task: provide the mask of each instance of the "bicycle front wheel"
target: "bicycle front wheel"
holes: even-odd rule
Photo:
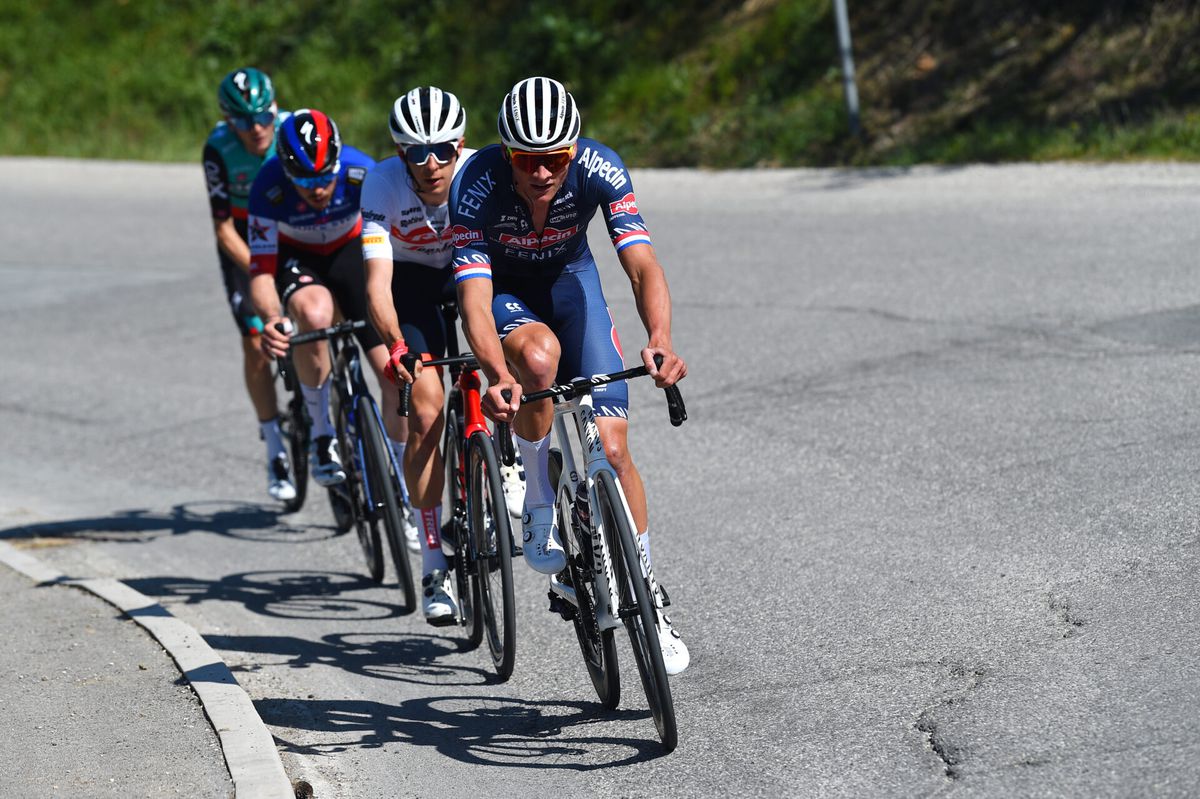
[[[360,424],[357,409],[348,401],[339,404],[336,424],[340,453],[346,478],[343,484],[329,487],[331,504],[334,509],[335,519],[340,527],[344,520],[351,520],[361,545],[371,579],[375,582],[382,582],[384,571],[382,548],[376,517],[367,501],[365,477],[362,458],[359,451],[360,438],[352,433],[357,429],[352,421]]]
[[[498,460],[492,439],[484,431],[476,431],[470,438],[468,446],[468,482],[467,505],[479,604],[477,611],[481,617],[488,645],[498,677],[502,682],[511,676],[515,660],[515,605],[512,576],[512,546],[511,531]]]
[[[415,608],[416,601],[414,583],[409,565],[408,554],[399,502],[395,489],[395,475],[392,469],[388,446],[375,403],[369,396],[360,396],[357,400],[357,416],[358,428],[364,447],[367,494],[374,506],[370,515],[372,519],[382,519],[383,524],[399,586],[404,596],[405,607],[410,610]]]
[[[619,494],[615,479],[610,472],[599,472],[595,484],[601,522],[612,559],[617,591],[620,600],[619,615],[626,627],[642,684],[661,740],[666,751],[673,751],[677,744],[677,729],[672,697],[658,638],[657,615],[651,599],[648,581],[642,574],[638,549],[629,518]]]

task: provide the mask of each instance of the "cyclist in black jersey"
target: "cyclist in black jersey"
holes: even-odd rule
[[[270,359],[260,349],[258,339],[263,324],[250,302],[249,281],[250,253],[247,241],[247,204],[250,187],[263,162],[274,154],[275,135],[281,116],[278,111],[272,82],[266,74],[251,66],[231,71],[220,83],[217,95],[225,119],[218,123],[205,142],[203,157],[212,220],[227,299],[242,340],[244,382],[259,421],[260,435],[266,444],[268,492],[274,499],[285,501],[295,498],[296,490],[289,476],[288,457],[279,425],[277,400]]]

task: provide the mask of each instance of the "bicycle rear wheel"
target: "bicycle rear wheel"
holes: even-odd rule
[[[491,437],[482,431],[475,431],[469,440],[467,456],[468,462],[467,503],[472,552],[474,557],[478,610],[493,663],[500,681],[506,680],[511,676],[515,660],[516,621],[512,574],[512,536],[497,455]]]
[[[399,586],[404,596],[405,607],[411,610],[416,605],[415,591],[404,534],[399,499],[395,491],[395,475],[392,469],[388,446],[374,400],[367,396],[361,396],[356,399],[358,429],[364,445],[367,494],[374,505],[369,518],[382,520]]]
[[[468,529],[467,498],[464,477],[459,473],[462,466],[462,430],[453,396],[447,413],[443,444],[445,478],[444,489],[448,499],[446,511],[449,520],[442,528],[443,539],[449,532],[453,552],[450,563],[455,575],[455,582],[461,625],[467,628],[467,640],[462,646],[462,650],[473,650],[482,643],[484,632],[479,610],[480,604],[476,577],[471,560]]]
[[[589,677],[603,707],[612,710],[619,704],[621,688],[617,654],[613,630],[599,630],[596,617],[595,585],[593,581],[596,567],[590,539],[591,525],[574,523],[571,498],[564,490],[558,500],[556,510],[560,533],[568,561],[567,578],[575,592],[577,606],[573,609],[572,622]],[[552,485],[558,485],[562,467],[562,456],[559,450],[551,449],[549,469]],[[586,486],[581,485],[580,490],[586,491]]]
[[[290,475],[295,489],[295,497],[285,502],[284,508],[286,513],[293,513],[301,509],[306,499],[308,480],[308,452],[310,439],[309,434],[310,425],[304,400],[298,389],[292,393],[287,409],[280,417],[281,427],[286,437],[288,446]]]
[[[609,472],[599,472],[595,486],[599,507],[594,510],[599,515],[613,563],[617,592],[620,599],[619,614],[626,627],[641,680],[660,738],[666,751],[673,751],[677,744],[677,729],[672,697],[658,639],[657,615],[651,599],[648,582],[641,572],[639,553],[630,522],[613,477]]]
[[[354,422],[361,424],[356,411],[349,401],[339,403],[336,428],[340,453],[346,478],[343,484],[330,487],[329,492],[335,515],[335,520],[339,518],[338,504],[342,505],[341,512],[351,519],[361,545],[371,579],[377,583],[383,581],[384,565],[380,536],[375,515],[369,507],[366,498],[366,487],[359,447],[360,438],[353,434],[352,413]]]

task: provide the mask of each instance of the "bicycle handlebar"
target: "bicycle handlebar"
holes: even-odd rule
[[[347,335],[356,330],[366,327],[368,322],[362,320],[348,320],[326,328],[299,333],[290,337],[289,346],[301,345],[342,335]]]
[[[595,376],[591,378],[578,378],[568,383],[552,386],[544,390],[521,395],[521,403],[537,401],[553,397],[559,397],[567,401],[588,392],[595,386],[632,378],[648,375],[648,368],[644,365],[614,373]],[[672,426],[680,426],[687,418],[686,408],[677,384],[664,388]],[[662,356],[655,355],[656,366],[661,366]]]

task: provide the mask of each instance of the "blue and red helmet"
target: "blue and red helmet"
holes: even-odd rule
[[[321,111],[313,109],[301,109],[296,111],[281,124],[277,138],[276,151],[284,171],[292,178],[303,178],[338,174],[340,167],[341,138],[337,127],[333,120]]]

